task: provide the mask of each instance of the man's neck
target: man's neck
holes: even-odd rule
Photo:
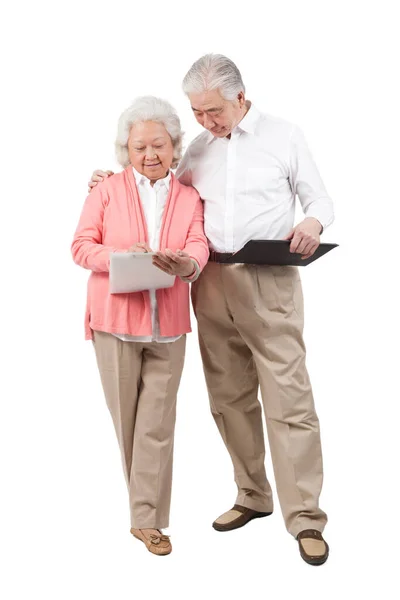
[[[236,124],[234,128],[238,126],[239,124],[243,119],[245,117],[251,106],[251,101],[246,101],[244,106],[244,110],[243,114],[239,120]],[[232,138],[231,137],[231,133],[226,136],[224,136],[228,139]]]

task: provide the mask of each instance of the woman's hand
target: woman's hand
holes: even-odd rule
[[[187,277],[193,274],[196,270],[192,260],[188,254],[179,249],[175,253],[169,249],[165,249],[165,253],[160,252],[156,252],[152,259],[153,264],[163,271],[171,275],[175,275],[183,277]]]
[[[91,179],[88,183],[88,191],[90,192],[98,183],[103,181],[106,178],[114,174],[112,171],[108,170],[109,171],[95,170],[92,175]]]
[[[128,252],[139,252],[143,253],[152,252],[152,249],[145,243],[136,243],[128,249]]]

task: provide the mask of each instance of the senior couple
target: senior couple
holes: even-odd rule
[[[323,475],[319,425],[305,363],[302,291],[298,268],[223,263],[250,239],[288,239],[292,251],[309,258],[319,245],[321,231],[333,222],[332,204],[299,127],[262,113],[245,98],[245,88],[238,67],[225,56],[208,54],[194,63],[184,78],[183,85],[195,117],[205,130],[191,143],[181,161],[182,134],[178,117],[168,102],[152,97],[138,98],[120,117],[116,146],[117,157],[124,170],[118,173],[95,171],[72,245],[74,262],[90,271],[85,325],[86,339],[92,339],[107,404],[117,433],[130,500],[131,533],[157,556],[171,553],[171,539],[162,532],[169,524],[176,400],[184,359],[186,333],[191,332],[189,316],[189,283],[198,326],[199,342],[212,413],[232,460],[238,492],[234,505],[212,523],[216,531],[230,531],[273,512],[273,499],[264,464],[265,454],[261,405],[257,396],[260,387],[279,501],[287,529],[297,541],[302,559],[315,566],[327,561],[329,549],[322,535],[328,516],[318,507]],[[109,294],[110,253],[154,251],[153,262],[158,268],[177,277],[172,288],[126,294]],[[305,218],[294,228],[295,196],[300,200]]]

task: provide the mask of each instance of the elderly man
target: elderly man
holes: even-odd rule
[[[262,113],[245,98],[245,89],[240,72],[234,63],[224,56],[209,54],[195,61],[185,77],[182,85],[197,120],[206,130],[190,144],[178,168],[177,176],[182,183],[195,186],[204,202],[205,214],[205,230],[211,248],[210,261],[199,278],[192,286],[192,302],[197,319],[201,353],[212,413],[232,460],[238,493],[234,506],[215,520],[213,527],[218,531],[229,531],[244,525],[253,519],[270,515],[273,511],[273,499],[264,464],[265,454],[261,406],[257,397],[260,386],[278,495],[287,530],[298,540],[301,557],[311,565],[324,564],[330,549],[321,535],[328,518],[318,505],[323,476],[319,422],[315,410],[312,391],[305,363],[306,352],[303,340],[303,304],[301,284],[297,268],[231,264],[224,264],[224,260],[251,239],[291,239],[290,249],[306,258],[314,253],[320,242],[320,234],[334,219],[332,205],[300,129],[287,122]],[[300,200],[306,218],[293,228],[296,194]],[[90,186],[107,174],[95,172]],[[164,262],[158,265],[168,272],[169,265]]]

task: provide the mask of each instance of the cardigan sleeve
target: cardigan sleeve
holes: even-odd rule
[[[126,252],[127,250],[123,250],[108,246],[102,245],[103,231],[103,221],[105,208],[109,200],[108,192],[106,186],[102,185],[97,185],[95,189],[91,191],[85,201],[71,247],[72,256],[75,263],[84,268],[97,272],[109,272],[110,257],[110,253],[115,252]]]
[[[183,251],[189,254],[190,257],[195,260],[199,268],[199,273],[207,263],[209,255],[208,241],[204,232],[204,206],[197,192],[193,188],[193,193],[196,193],[197,199],[191,223],[188,232],[185,244]],[[198,276],[197,269],[193,277]]]

